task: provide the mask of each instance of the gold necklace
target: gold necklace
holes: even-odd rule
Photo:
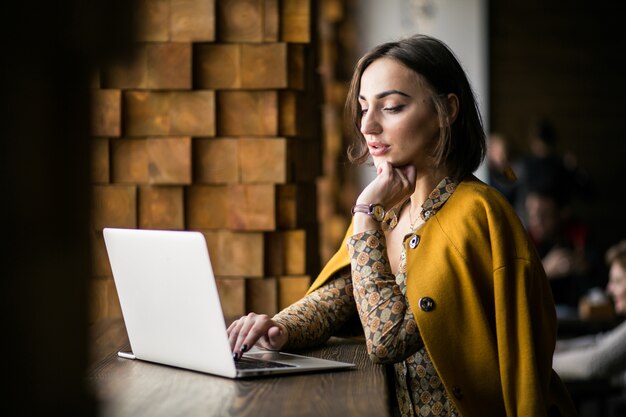
[[[415,232],[416,228],[420,226],[421,225],[417,222],[422,218],[418,215],[413,222],[412,206],[409,198],[409,225],[412,232]]]

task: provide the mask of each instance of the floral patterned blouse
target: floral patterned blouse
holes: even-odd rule
[[[428,355],[406,297],[406,253],[403,245],[398,274],[394,276],[388,261],[385,234],[380,230],[376,229],[353,235],[347,242],[351,263],[351,273],[346,268],[318,289],[276,315],[273,319],[287,328],[289,340],[286,347],[297,348],[322,343],[348,323],[357,313],[364,331],[368,353],[374,362],[393,364],[395,375],[395,389],[398,407],[395,411],[402,416],[458,416],[458,412],[449,397]],[[420,215],[427,222],[445,203],[455,190],[457,183],[446,177],[436,187],[423,205]],[[414,232],[404,236],[404,241],[415,238]]]

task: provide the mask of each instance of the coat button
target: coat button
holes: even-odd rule
[[[463,397],[463,393],[460,387],[456,386],[454,386],[452,390],[453,395],[459,400],[461,400]]]
[[[433,299],[429,297],[422,297],[418,302],[420,307],[424,312],[428,312],[432,311],[435,307],[435,303]]]
[[[411,249],[415,249],[418,245],[420,241],[420,236],[416,235],[413,235],[409,242],[409,245]]]

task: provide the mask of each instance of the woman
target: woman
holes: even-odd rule
[[[605,378],[626,372],[626,321],[612,330],[606,333],[559,341],[553,361],[554,368],[563,379],[582,379]],[[626,240],[612,247],[607,251],[606,260],[610,268],[607,291],[613,299],[616,313],[621,314],[626,314]]]
[[[272,318],[251,314],[233,323],[228,330],[236,356],[258,341],[266,348],[297,347],[320,343],[358,314],[365,334],[368,353],[374,362],[394,364],[398,410],[402,416],[426,416],[575,415],[566,390],[550,366],[555,340],[555,313],[550,291],[542,266],[513,210],[499,193],[471,176],[485,155],[485,136],[470,84],[454,55],[442,42],[422,35],[377,46],[357,63],[345,108],[356,138],[348,153],[353,161],[363,163],[370,155],[379,175],[358,196],[344,244],[320,273],[306,297]]]

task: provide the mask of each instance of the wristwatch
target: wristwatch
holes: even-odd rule
[[[380,204],[377,203],[373,204],[356,204],[352,209],[352,215],[358,212],[367,214],[371,216],[375,220],[379,222],[383,221],[385,217],[385,212],[384,207]]]

